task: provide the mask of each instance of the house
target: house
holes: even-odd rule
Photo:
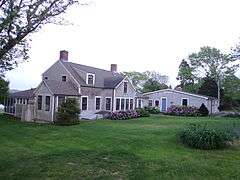
[[[210,114],[218,112],[219,102],[217,98],[202,95],[184,92],[182,91],[170,89],[163,89],[165,90],[160,90],[146,93],[142,94],[142,98],[137,99],[137,101],[142,101],[142,105],[140,106],[145,106],[156,107],[160,108],[160,111],[165,112],[169,106],[173,105],[177,105],[194,106],[199,108],[202,104],[203,102],[208,109]]]
[[[79,103],[81,111],[80,118],[93,119],[99,118],[101,112],[106,112],[132,110],[136,108],[141,108],[145,106],[153,106],[158,108],[162,111],[166,111],[167,108],[172,105],[191,105],[199,107],[203,103],[205,104],[211,113],[217,112],[218,100],[214,98],[168,89],[141,94],[137,92],[127,77],[117,71],[117,64],[111,64],[110,70],[105,70],[97,68],[74,63],[69,61],[67,51],[60,51],[60,58],[49,68],[42,74],[42,80],[38,87],[34,89],[12,93],[8,99],[6,99],[4,103],[5,107],[5,112],[29,121],[35,120],[54,121],[59,107],[65,100],[67,97],[76,98]]]

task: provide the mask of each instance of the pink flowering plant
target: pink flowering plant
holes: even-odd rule
[[[108,119],[117,120],[123,120],[137,118],[139,117],[139,113],[137,111],[133,110],[128,110],[130,111],[119,111],[111,112],[108,117]]]
[[[199,115],[199,111],[197,107],[193,106],[181,106],[174,105],[170,106],[167,110],[165,114],[169,115],[184,116],[197,116]]]

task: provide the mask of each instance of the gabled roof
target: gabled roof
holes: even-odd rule
[[[32,88],[32,89],[21,91],[16,92],[12,93],[10,93],[10,97],[13,98],[26,98],[26,99],[34,97],[34,92],[36,88]]]
[[[81,86],[91,87],[106,88],[115,88],[125,77],[123,74],[115,72],[113,72],[101,69],[88,66],[74,63],[66,61],[61,61],[63,65],[78,82]],[[86,84],[86,77],[87,73],[90,73],[95,74],[95,84],[93,85]]]
[[[203,95],[190,93],[176,90],[170,89],[161,89],[163,90],[159,90],[146,93],[143,93],[143,95],[154,94],[152,93],[162,92],[166,92],[167,91],[176,93],[183,94],[195,97],[206,99],[216,99],[218,98]]]
[[[78,96],[80,95],[77,88],[71,83],[67,81],[67,82],[58,81],[52,80],[44,80],[43,82],[45,83],[51,92],[52,93],[55,95],[65,95],[74,96]]]

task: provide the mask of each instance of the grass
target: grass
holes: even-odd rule
[[[72,126],[57,126],[42,124],[23,123],[0,114],[0,179],[240,179],[240,145],[236,145],[230,148],[222,150],[206,151],[187,148],[180,143],[177,134],[182,127],[192,122],[199,123],[203,123],[207,122],[213,125],[218,125],[225,126],[234,124],[240,126],[240,119],[222,118],[195,118],[160,116],[153,116],[136,120],[116,121],[107,120],[91,122],[81,122],[80,124]]]

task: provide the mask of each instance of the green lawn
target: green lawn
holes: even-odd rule
[[[105,120],[93,122],[82,122],[78,125],[65,127],[42,124],[23,123],[4,116],[0,114],[0,179],[185,179],[240,179],[240,145],[236,145],[228,149],[222,150],[208,151],[191,149],[184,146],[179,142],[177,135],[179,129],[191,122],[203,123],[207,122],[214,124],[226,125],[236,124],[240,125],[240,119],[222,118],[194,118],[159,116],[155,116],[135,120],[119,121],[113,121]]]

